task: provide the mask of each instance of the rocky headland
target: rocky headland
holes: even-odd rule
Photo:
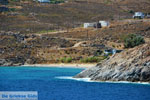
[[[75,78],[89,78],[94,81],[122,81],[139,82],[150,82],[150,43],[147,43],[127,50],[125,50],[119,54],[116,54],[107,59],[102,62],[98,64],[94,67],[87,69],[75,76]]]

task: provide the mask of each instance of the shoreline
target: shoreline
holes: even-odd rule
[[[123,81],[98,81],[92,80],[89,78],[79,78],[69,77],[63,76],[65,77],[61,76],[63,77],[57,77],[55,78],[62,79],[66,79],[73,80],[86,82],[90,82],[103,83],[107,83],[120,84],[120,83],[125,84],[137,84],[146,85],[150,85],[150,83],[148,82],[139,82],[141,81],[137,82]]]
[[[69,68],[90,68],[96,66],[96,64],[66,64],[62,63],[60,64],[30,64],[22,65],[20,66],[31,67],[59,67],[62,68],[60,67]]]

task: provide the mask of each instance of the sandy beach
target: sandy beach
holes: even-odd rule
[[[29,65],[31,64],[26,65],[22,65],[22,66],[26,66],[26,67],[30,66],[35,67],[66,67],[79,68],[88,68],[96,66],[96,64],[66,64],[62,63],[60,64],[33,64]]]

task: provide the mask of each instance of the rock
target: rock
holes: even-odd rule
[[[0,66],[17,66],[24,65],[25,61],[25,59],[21,57],[14,57],[14,58],[0,59]]]
[[[91,78],[91,80],[100,81],[123,81],[140,82],[150,82],[150,56],[147,52],[149,51],[150,44],[146,44],[127,50],[126,50],[119,54],[116,54],[100,63],[95,66],[95,67],[87,69],[75,76],[75,78]]]
[[[6,62],[6,60],[4,59],[0,59],[0,66],[4,65]]]
[[[12,64],[12,62],[10,61],[8,61],[4,59],[0,59],[0,66],[11,66]]]

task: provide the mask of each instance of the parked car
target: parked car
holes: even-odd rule
[[[135,14],[133,16],[134,20],[136,18],[142,19],[145,18],[145,14],[142,12],[135,12]]]

